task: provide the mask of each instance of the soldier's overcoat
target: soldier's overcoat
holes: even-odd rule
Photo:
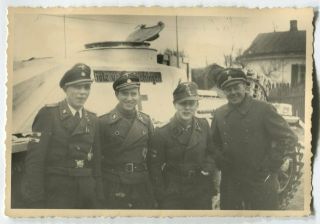
[[[249,96],[246,96],[243,102],[238,106],[234,106],[227,104],[216,110],[212,124],[212,129],[214,145],[216,150],[216,158],[218,167],[222,170],[221,195],[221,205],[223,209],[240,209],[242,201],[248,201],[247,209],[276,209],[276,190],[275,176],[282,163],[283,157],[285,152],[293,149],[292,146],[297,140],[297,138],[288,125],[284,118],[277,113],[275,108],[271,104],[253,99]]]
[[[215,169],[213,150],[210,128],[208,122],[204,119],[193,117],[192,125],[189,135],[183,128],[175,116],[168,124],[156,129],[152,144],[152,148],[149,157],[151,176],[159,204],[162,209],[211,209],[211,199],[214,192],[213,179],[212,175]],[[201,171],[208,172],[207,176],[202,174]]]

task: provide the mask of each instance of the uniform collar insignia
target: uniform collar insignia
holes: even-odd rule
[[[60,117],[62,120],[70,116],[72,116],[72,114],[70,110],[66,101],[67,100],[64,100],[60,102],[59,105]]]
[[[144,117],[140,111],[137,111],[136,115],[137,113],[137,119],[142,122],[142,123],[147,125],[148,124],[148,120],[144,118]]]
[[[195,121],[194,123],[195,127],[196,130],[201,131],[201,128],[197,120],[195,118],[194,122]]]
[[[143,122],[144,121],[142,116],[140,112],[137,112],[137,118],[141,121]]]
[[[177,119],[176,116],[175,116],[171,118],[170,122],[172,125],[173,134],[176,136],[180,135],[182,132],[184,128],[182,126]],[[192,130],[202,131],[202,130],[197,119],[195,118],[193,118],[193,125],[191,126]]]
[[[117,110],[117,108],[114,108],[113,110],[109,112],[108,124],[109,122],[110,124],[113,123],[117,122],[120,118],[120,116]]]

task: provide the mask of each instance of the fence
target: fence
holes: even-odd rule
[[[276,84],[272,87],[268,98],[270,102],[283,103],[291,104],[292,105],[292,109],[293,115],[300,117],[304,122],[305,114],[305,85],[291,86],[287,83],[279,83],[277,84]]]

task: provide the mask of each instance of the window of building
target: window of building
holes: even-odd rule
[[[291,69],[291,85],[294,86],[295,86],[306,83],[305,82],[305,65],[303,64],[292,64]]]

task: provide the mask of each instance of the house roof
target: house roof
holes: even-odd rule
[[[306,53],[306,31],[288,31],[284,32],[280,32],[264,33],[258,34],[252,43],[250,47],[246,50],[244,52],[240,58],[251,58],[261,56],[288,54],[292,54],[305,55]]]

